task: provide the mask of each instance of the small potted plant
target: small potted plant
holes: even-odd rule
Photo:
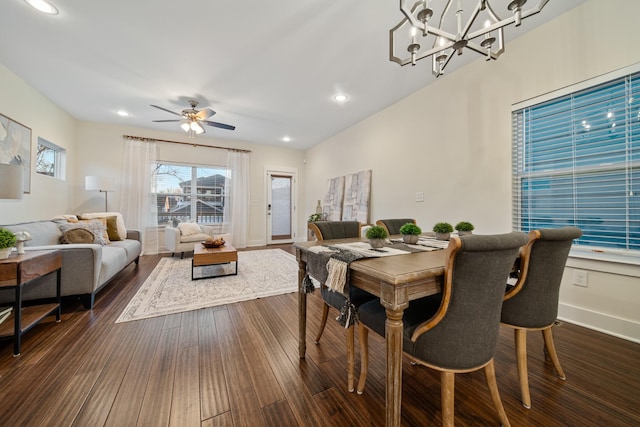
[[[453,226],[450,224],[446,222],[439,222],[434,225],[433,230],[436,234],[436,239],[439,240],[449,240],[450,236],[450,233],[454,231]]]
[[[400,227],[399,231],[402,236],[405,243],[411,244],[415,244],[418,242],[419,236],[422,232],[420,227],[413,223],[406,223]]]
[[[16,242],[16,237],[9,229],[0,228],[0,259],[7,259],[9,256],[12,248]]]
[[[322,213],[314,213],[310,215],[308,219],[308,222],[314,222],[321,221],[322,219]]]
[[[369,241],[372,248],[380,248],[384,246],[385,240],[388,236],[387,230],[384,227],[375,225],[369,228],[366,233],[366,237]]]
[[[455,226],[455,229],[458,233],[459,236],[470,235],[474,229],[474,225],[469,222],[465,221],[460,221],[462,222],[458,222]]]

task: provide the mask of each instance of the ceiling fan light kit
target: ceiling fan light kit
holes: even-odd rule
[[[389,33],[390,45],[390,60],[403,66],[408,64],[415,65],[417,61],[428,57],[432,57],[432,73],[436,78],[441,75],[455,53],[460,56],[465,48],[485,56],[487,61],[497,59],[504,51],[504,27],[513,24],[519,28],[523,19],[539,13],[549,0],[537,0],[537,5],[527,10],[522,9],[528,0],[501,0],[497,1],[483,0],[418,0],[410,8],[407,0],[400,0],[400,10],[404,17]],[[503,19],[496,14],[490,3],[502,3],[509,16]],[[400,56],[402,51],[408,52],[408,56]],[[463,25],[463,18],[467,19]]]
[[[182,110],[182,112],[178,113],[156,105],[150,105],[153,107],[178,116],[182,116],[182,119],[164,120],[155,120],[152,122],[181,122],[180,126],[184,131],[188,133],[189,139],[206,132],[202,124],[223,129],[234,130],[235,126],[207,120],[210,117],[216,114],[216,112],[209,108],[197,110],[198,102],[194,100],[189,100],[191,108]]]

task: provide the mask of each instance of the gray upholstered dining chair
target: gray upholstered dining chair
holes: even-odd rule
[[[499,335],[500,315],[505,283],[517,257],[519,250],[527,241],[525,233],[514,232],[506,234],[452,237],[447,248],[443,289],[441,294],[411,302],[404,313],[403,352],[417,363],[441,371],[442,425],[453,426],[454,416],[454,394],[455,374],[484,369],[485,376],[495,408],[503,425],[508,426],[509,422],[500,399],[495,375],[494,360]],[[385,308],[377,301],[371,301],[361,305],[359,309],[359,327],[361,347],[361,374],[357,393],[362,393],[366,379],[368,364],[367,334],[369,328],[384,337],[386,317]]]
[[[552,328],[556,321],[560,286],[568,255],[573,241],[582,235],[582,231],[574,226],[554,229],[538,229],[529,232],[529,241],[521,253],[518,281],[505,293],[500,323],[514,329],[516,354],[522,402],[525,408],[531,408],[531,402],[528,380],[526,335],[528,330],[542,330],[545,349],[560,379],[564,380],[566,377],[560,365],[553,339]]]
[[[319,241],[325,240],[360,237],[361,233],[361,223],[357,221],[318,221],[308,223],[308,227],[315,235]],[[347,295],[340,293],[331,291],[324,283],[321,283],[321,294],[324,302],[322,316],[319,330],[314,343],[319,344],[327,322],[329,310],[332,307],[340,311],[345,305],[347,301]],[[350,392],[354,390],[354,378],[353,374],[354,358],[354,341],[355,329],[352,325],[347,327],[347,352],[348,374],[348,389]],[[354,287],[349,287],[348,296],[350,303],[357,308],[359,305],[376,297],[370,293]]]
[[[382,219],[376,221],[376,225],[384,227],[387,231],[389,235],[395,235],[400,234],[400,229],[403,225],[407,223],[411,223],[416,224],[416,220],[411,218],[401,218],[397,219]]]

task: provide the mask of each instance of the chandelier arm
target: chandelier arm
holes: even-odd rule
[[[424,27],[421,22],[417,20],[413,13],[416,9],[422,2],[421,0],[417,1],[411,8],[408,8],[406,4],[406,0],[400,0],[400,9],[403,14],[406,18],[411,24],[413,26],[422,30]]]
[[[480,10],[481,5],[480,1],[476,6],[470,18],[467,22],[461,34],[461,39],[469,39],[473,37],[468,36],[468,33],[472,25],[475,21],[481,9]]]

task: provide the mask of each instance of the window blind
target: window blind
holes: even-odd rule
[[[635,73],[517,110],[512,113],[513,147],[513,228],[524,231],[573,225],[582,229],[584,235],[574,243],[579,246],[640,251],[640,73]]]

